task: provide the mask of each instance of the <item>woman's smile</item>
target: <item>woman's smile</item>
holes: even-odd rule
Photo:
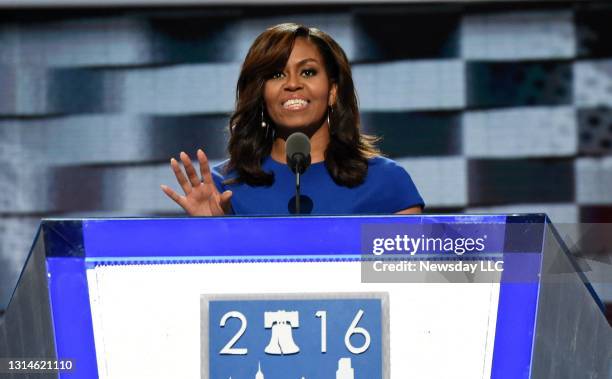
[[[300,98],[292,98],[283,102],[282,105],[285,110],[294,111],[299,111],[303,110],[307,108],[309,103],[308,100]]]

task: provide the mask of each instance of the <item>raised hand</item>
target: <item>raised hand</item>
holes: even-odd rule
[[[197,154],[199,165],[201,178],[197,175],[190,158],[186,153],[180,152],[180,159],[185,169],[185,174],[181,169],[180,165],[176,159],[172,158],[170,162],[173,171],[179,184],[183,190],[184,196],[178,194],[166,185],[161,185],[162,191],[185,210],[190,216],[219,216],[229,213],[231,209],[231,205],[230,200],[232,195],[232,191],[226,191],[220,194],[213,181],[207,158],[202,149],[198,149]]]

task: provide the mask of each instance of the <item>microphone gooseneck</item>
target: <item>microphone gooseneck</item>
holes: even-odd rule
[[[296,132],[289,136],[286,141],[286,151],[287,163],[289,167],[296,176],[296,214],[300,214],[300,175],[304,173],[311,163],[311,158],[310,154],[311,148],[310,140],[304,133]]]

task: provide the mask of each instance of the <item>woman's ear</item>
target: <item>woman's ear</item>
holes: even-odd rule
[[[337,85],[336,83],[332,83],[329,93],[328,106],[332,107],[333,106],[336,104],[337,96]]]

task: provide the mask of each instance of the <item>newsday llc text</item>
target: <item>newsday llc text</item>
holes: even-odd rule
[[[372,265],[373,270],[377,272],[461,272],[475,274],[478,272],[503,272],[503,260],[493,261],[488,260],[482,261],[466,262],[462,261],[452,262],[426,261],[404,261],[396,262],[374,261]]]

